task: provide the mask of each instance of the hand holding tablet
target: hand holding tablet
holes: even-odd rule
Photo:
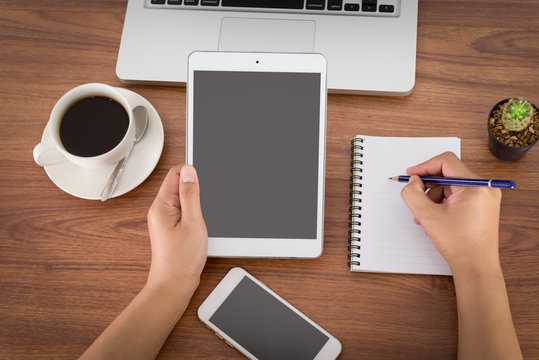
[[[323,56],[316,54],[294,54],[195,52],[189,56],[187,122],[187,162],[197,168],[200,180],[202,209],[208,229],[209,241],[208,256],[245,257],[316,257],[321,255],[323,246],[323,221],[326,119],[326,62]]]

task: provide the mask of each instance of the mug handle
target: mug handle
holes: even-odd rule
[[[41,166],[47,166],[59,164],[67,160],[63,154],[54,146],[52,142],[48,141],[43,141],[34,147],[33,152],[34,159],[37,164]]]

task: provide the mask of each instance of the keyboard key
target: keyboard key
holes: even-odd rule
[[[185,0],[184,3],[184,5],[198,5],[199,1],[197,0]]]
[[[306,9],[315,10],[323,10],[325,7],[325,0],[307,0],[306,7]]]
[[[377,0],[362,0],[361,9],[364,12],[376,12],[377,4]]]
[[[327,10],[342,10],[342,0],[328,0]]]
[[[359,11],[360,7],[359,4],[347,3],[344,7],[345,11]]]
[[[168,0],[167,4],[170,5],[180,5],[182,4],[182,0]]]
[[[361,10],[364,12],[376,12],[377,6],[377,0],[362,0]]]
[[[304,0],[260,0],[256,1],[250,0],[222,0],[222,7],[240,7],[263,8],[268,8],[291,9],[304,9]]]
[[[151,0],[151,4],[165,4],[165,0]]]
[[[201,0],[201,5],[204,6],[218,6],[219,4],[219,0]]]
[[[362,11],[365,12],[376,12],[376,5],[366,5],[362,4]]]
[[[394,12],[394,6],[392,5],[380,5],[379,8],[379,12],[392,13]]]

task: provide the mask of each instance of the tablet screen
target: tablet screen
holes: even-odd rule
[[[193,164],[197,170],[199,178],[202,210],[210,237],[316,239],[320,116],[320,73],[208,71],[194,71],[193,84]]]

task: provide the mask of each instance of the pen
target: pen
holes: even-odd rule
[[[484,187],[498,188],[505,189],[513,189],[517,186],[514,181],[506,180],[482,179],[451,178],[447,177],[428,177],[420,176],[420,179],[426,184],[448,185],[457,186]],[[409,182],[410,176],[399,175],[399,176],[390,177],[389,179],[400,182]]]

